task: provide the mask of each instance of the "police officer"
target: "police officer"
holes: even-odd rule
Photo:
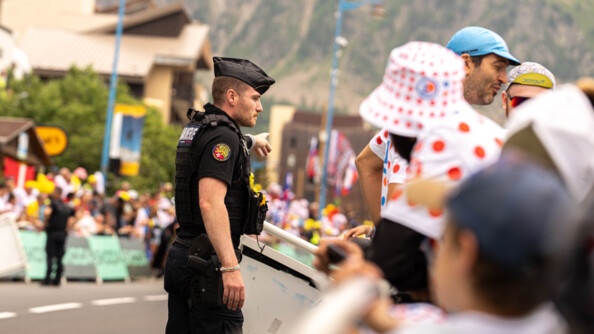
[[[178,144],[176,160],[175,203],[178,224],[177,237],[168,255],[165,270],[164,286],[169,295],[166,333],[241,333],[243,322],[242,306],[245,300],[245,291],[240,269],[237,251],[241,234],[248,233],[245,220],[248,215],[249,189],[249,146],[254,144],[254,140],[245,140],[240,127],[254,127],[258,116],[263,110],[260,98],[275,81],[249,60],[219,57],[213,57],[215,79],[212,85],[213,103],[204,105],[205,113],[194,113],[192,109],[187,113],[191,120],[182,132]],[[223,291],[213,299],[205,295],[213,290],[210,279],[213,266]],[[205,234],[212,252],[208,254],[194,246]],[[192,256],[200,263],[205,263],[204,268],[197,270],[188,263],[189,256],[195,250],[200,257]],[[199,248],[205,248],[202,242]]]
[[[50,285],[59,286],[64,269],[62,261],[65,252],[68,230],[74,224],[75,216],[75,211],[63,201],[61,197],[62,193],[62,189],[56,186],[50,198],[50,205],[45,210],[44,215],[47,220],[45,227],[45,231],[47,236],[46,243],[46,261],[47,265],[45,278],[40,285]],[[53,264],[55,260],[56,265],[55,272],[53,269]]]

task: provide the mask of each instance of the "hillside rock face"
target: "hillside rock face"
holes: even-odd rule
[[[461,0],[426,0],[404,1],[386,0],[384,18],[375,18],[369,15],[372,7],[368,5],[343,13],[344,21],[342,35],[349,41],[340,58],[340,78],[336,93],[335,105],[339,113],[356,113],[361,100],[381,82],[387,57],[391,49],[412,40],[430,41],[444,45],[457,30],[467,25],[479,25],[498,32],[507,42],[512,53],[521,60],[540,62],[551,69],[561,83],[573,81],[583,76],[594,76],[594,24],[589,18],[594,17],[594,4],[578,0],[555,1],[539,0],[506,1],[502,0],[477,0],[472,2]],[[210,37],[214,54],[249,58],[267,70],[278,82],[267,96],[277,103],[291,103],[303,108],[320,109],[327,105],[333,40],[336,19],[334,15],[339,1],[317,0],[212,0],[206,1],[184,0],[193,17],[211,26]],[[483,110],[501,110],[498,101]]]

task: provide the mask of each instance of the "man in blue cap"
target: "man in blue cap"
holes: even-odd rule
[[[466,78],[464,81],[464,96],[468,103],[476,105],[488,105],[492,103],[499,90],[508,82],[506,70],[509,65],[519,65],[520,61],[511,54],[506,43],[501,36],[494,32],[483,27],[470,26],[462,29],[455,33],[447,44],[447,48],[453,51],[462,57],[465,63]]]

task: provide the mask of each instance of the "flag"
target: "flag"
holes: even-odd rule
[[[319,179],[319,171],[320,167],[319,160],[318,148],[319,144],[317,137],[313,136],[310,141],[307,159],[306,160],[306,169],[307,177],[310,183],[312,183]]]
[[[284,184],[282,193],[281,198],[281,199],[286,200],[290,200],[292,196],[293,175],[292,171],[288,171],[285,176]]]
[[[355,157],[355,153],[349,140],[343,133],[337,130],[333,130],[331,136],[331,140],[327,165],[327,177],[330,184],[334,186],[334,190],[335,196],[341,196],[343,192],[345,176],[351,159]]]
[[[349,194],[351,189],[352,189],[353,184],[358,180],[358,174],[355,162],[356,158],[354,154],[349,158],[348,166],[345,172],[344,179],[342,186],[342,190],[341,192],[342,196],[345,196]]]

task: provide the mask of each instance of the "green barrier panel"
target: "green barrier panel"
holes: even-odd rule
[[[92,236],[87,239],[91,250],[95,259],[97,273],[99,278],[103,280],[129,280],[129,275],[126,264],[122,255],[120,245],[117,237],[109,236]]]
[[[132,278],[139,277],[149,277],[151,274],[151,270],[149,265],[149,261],[146,256],[145,246],[142,241],[137,239],[123,238],[119,238],[121,248],[123,257],[127,267],[129,273]]]
[[[29,279],[38,280],[45,279],[46,267],[46,254],[45,250],[46,240],[46,234],[43,232],[28,231],[22,230],[18,232],[27,257],[28,269],[24,272],[17,273],[14,277],[17,278],[24,278],[26,275]]]
[[[288,244],[282,242],[271,246],[272,248],[285,255],[297,261],[310,267],[313,267],[313,263],[314,257],[313,255],[305,251],[296,248]]]
[[[67,239],[65,255],[63,259],[64,269],[64,275],[69,279],[90,279],[95,280],[97,277],[97,272],[95,266],[95,262],[93,254],[89,246],[88,240],[86,238],[69,236]]]

